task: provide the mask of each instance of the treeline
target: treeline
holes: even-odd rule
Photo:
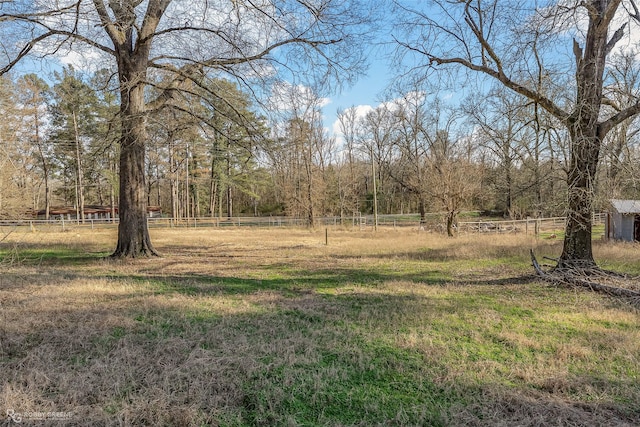
[[[285,215],[307,219],[309,226],[319,216],[339,216],[346,219],[364,212],[386,214],[444,212],[450,233],[460,210],[484,210],[514,218],[565,214],[568,138],[563,126],[537,105],[499,88],[460,102],[455,108],[418,86],[396,91],[375,109],[351,108],[339,112],[334,137],[323,126],[320,99],[307,92],[290,94],[281,108],[256,107],[249,96],[228,80],[214,80],[160,109],[150,111],[147,117],[146,191],[148,204],[161,206],[163,214],[178,218],[249,215]],[[118,198],[119,105],[111,74],[104,70],[88,76],[68,67],[46,80],[34,74],[0,78],[0,217],[6,219],[23,217],[38,211],[46,218],[52,205],[76,206],[79,212],[86,205],[116,206]],[[639,198],[640,157],[637,122],[630,120],[610,134],[603,147],[596,190],[598,209],[610,198]]]

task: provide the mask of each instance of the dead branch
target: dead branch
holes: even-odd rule
[[[538,262],[532,249],[531,248],[530,253],[532,264],[537,275],[544,280],[552,283],[586,288],[591,290],[613,296],[628,299],[633,305],[640,305],[640,292],[620,286],[613,286],[593,281],[594,276],[602,280],[613,279],[630,281],[631,279],[617,273],[612,273],[599,269],[591,269],[588,271],[572,268],[555,268],[548,272],[544,271]]]
[[[538,262],[533,251],[533,249],[530,249],[530,254],[532,262],[532,264],[537,275],[541,277],[544,277],[548,274],[543,271]]]

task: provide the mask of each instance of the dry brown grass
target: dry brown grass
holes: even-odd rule
[[[115,230],[76,230],[63,233],[14,233],[2,242],[4,272],[0,279],[0,412],[74,412],[65,425],[439,425],[629,425],[640,424],[638,373],[640,362],[640,319],[631,307],[598,295],[547,287],[531,277],[527,250],[534,245],[538,253],[557,254],[560,243],[515,236],[462,236],[455,239],[409,230],[383,230],[377,233],[331,229],[327,247],[323,230],[181,229],[152,231],[152,239],[164,257],[130,261],[104,260],[115,241]],[[598,256],[613,264],[633,259],[635,247],[597,245]]]

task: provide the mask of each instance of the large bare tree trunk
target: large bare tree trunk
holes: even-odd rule
[[[592,225],[593,203],[594,196],[593,188],[601,142],[597,136],[588,136],[581,134],[580,136],[572,135],[572,152],[568,177],[568,208],[566,229],[562,254],[559,263],[559,267],[594,267],[595,263],[592,251]]]
[[[136,257],[158,255],[151,243],[147,221],[147,207],[145,165],[145,141],[146,137],[145,120],[144,81],[146,64],[134,64],[129,61],[120,61],[121,104],[122,132],[121,137],[119,215],[118,242],[112,257]],[[133,66],[138,65],[138,69]]]
[[[117,61],[120,97],[120,115],[122,124],[120,162],[120,177],[118,241],[112,257],[134,258],[144,256],[158,255],[151,243],[147,221],[146,179],[145,174],[146,107],[144,95],[151,47],[155,30],[170,0],[154,0],[149,2],[142,27],[135,32],[132,24],[135,20],[135,12],[130,3],[117,4],[109,2],[109,6],[115,15],[116,21],[112,21],[103,1],[94,0],[94,4],[107,33],[114,44],[114,55]]]
[[[133,257],[158,255],[153,247],[150,240],[147,223],[147,213],[146,192],[144,168],[145,151],[144,142],[144,117],[132,117],[123,122],[123,133],[121,141],[119,210],[120,221],[118,231],[118,242],[112,257]]]
[[[592,250],[592,235],[593,191],[602,140],[607,130],[599,122],[603,91],[603,76],[607,55],[611,47],[608,37],[609,24],[601,24],[612,16],[615,8],[605,2],[597,4],[594,1],[592,5],[602,18],[590,20],[584,50],[574,41],[574,52],[577,66],[576,75],[577,88],[575,109],[568,118],[567,123],[571,141],[571,156],[568,174],[568,212],[563,251],[559,261],[559,267],[595,267]]]
[[[454,237],[454,226],[457,214],[455,211],[448,211],[446,215],[446,224],[447,236],[450,237]]]

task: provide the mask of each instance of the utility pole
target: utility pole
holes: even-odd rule
[[[371,156],[372,178],[373,202],[374,231],[378,232],[377,231],[378,225],[378,214],[377,195],[376,172],[374,156],[373,147],[372,143],[371,150]]]

